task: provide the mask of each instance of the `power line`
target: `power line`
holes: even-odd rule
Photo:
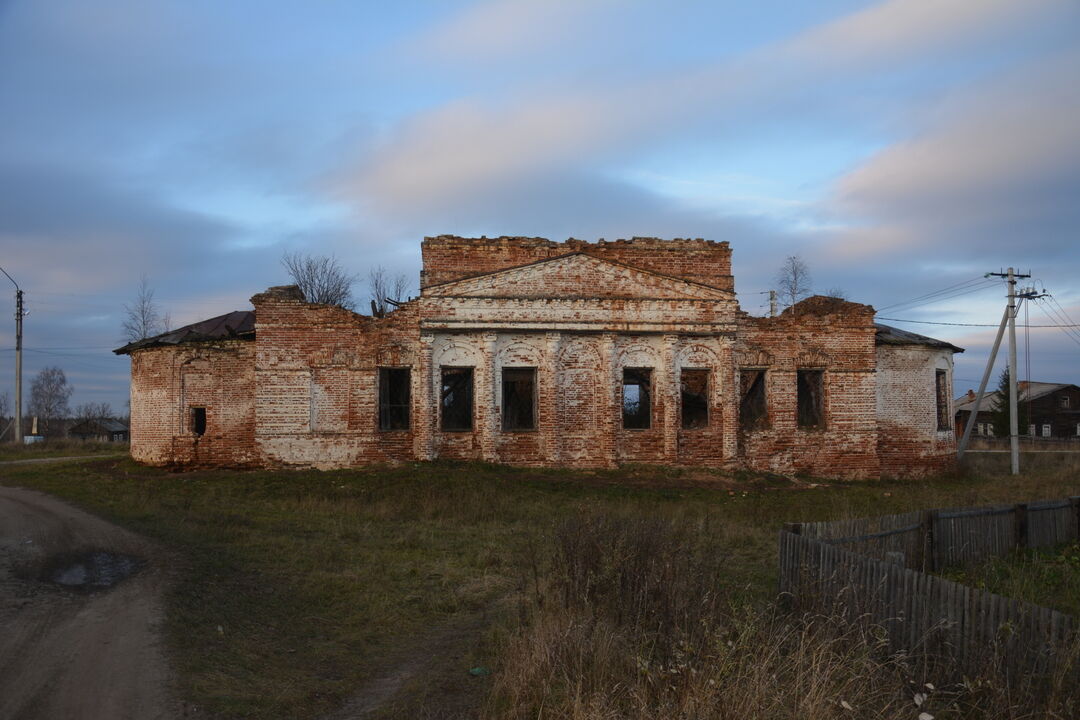
[[[1040,302],[1038,306],[1049,319],[1054,320],[1058,320],[1060,319],[1053,307],[1044,302]],[[1074,332],[1070,333],[1066,328],[1070,326],[1064,325],[1058,325],[1065,335],[1079,346],[1080,346],[1080,334]],[[1076,327],[1074,324],[1072,327]]]
[[[878,310],[885,310],[903,308],[909,310],[913,308],[947,300],[983,290],[998,284],[997,282],[985,277],[979,277],[960,283],[898,303],[887,305]]]
[[[932,321],[925,321],[885,317],[879,317],[876,319],[883,320],[920,324],[936,325],[970,327],[998,327],[998,324],[966,323]],[[1080,324],[1062,324],[1040,325],[1032,325],[1024,324],[1017,327],[1044,328],[1080,328]],[[1054,320],[1054,318],[1049,319]]]

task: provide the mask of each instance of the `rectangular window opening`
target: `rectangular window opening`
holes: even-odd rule
[[[804,428],[823,428],[825,424],[824,401],[824,371],[812,369],[797,369],[797,418],[798,426]]]
[[[950,429],[948,410],[949,396],[949,389],[947,383],[947,372],[944,370],[937,370],[935,378],[936,384],[936,402],[937,430],[942,431]]]
[[[709,406],[708,397],[708,385],[709,371],[705,369],[681,369],[681,425],[683,429],[690,429],[707,427]]]
[[[384,431],[403,430],[408,430],[410,426],[410,399],[411,389],[410,384],[411,374],[409,368],[385,368],[379,368],[379,428]]]
[[[651,369],[645,368],[625,368],[623,374],[622,412],[623,416],[623,427],[627,429],[648,429],[651,425]]]
[[[1066,395],[1060,395],[1059,398],[1059,407],[1063,409],[1068,409],[1070,406],[1070,397]]]
[[[766,369],[741,369],[740,374],[740,406],[739,415],[740,429],[746,431],[768,426],[768,417],[766,387]]]
[[[192,407],[191,412],[190,425],[192,433],[197,436],[201,436],[205,434],[207,425],[206,407]]]
[[[443,367],[441,375],[441,429],[447,431],[468,431],[473,429],[473,368],[449,368]]]
[[[1051,424],[1042,424],[1042,437],[1050,437],[1052,432]]]
[[[536,394],[536,368],[503,368],[502,373],[502,428],[507,431],[528,430],[536,429],[535,416]]]

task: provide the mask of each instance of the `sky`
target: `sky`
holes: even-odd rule
[[[66,0],[0,0],[0,264],[26,292],[24,395],[41,367],[61,366],[75,390],[71,404],[106,402],[124,412],[130,361],[109,351],[123,343],[124,304],[132,302],[144,275],[175,326],[249,307],[252,294],[289,281],[280,261],[284,252],[327,253],[360,277],[354,292],[366,307],[368,269],[407,273],[417,290],[422,237],[441,234],[542,236],[547,238],[696,237],[730,241],[739,303],[759,315],[783,258],[798,254],[810,267],[816,292],[840,291],[850,300],[874,305],[884,322],[964,346],[956,367],[956,395],[977,385],[1005,303],[1002,281],[979,278],[1012,265],[1033,276],[1024,282],[1052,296],[1028,303],[1028,325],[1067,325],[1080,318],[1080,8],[1075,0],[702,1],[528,0],[441,2]],[[1080,328],[1034,327],[1018,330],[1023,377],[1080,384]],[[0,278],[0,390],[14,395],[14,286]]]

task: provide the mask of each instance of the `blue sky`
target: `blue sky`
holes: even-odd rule
[[[755,314],[784,256],[798,253],[809,263],[817,291],[841,288],[851,300],[875,305],[884,317],[951,323],[997,323],[1004,297],[999,283],[960,285],[967,294],[928,305],[894,305],[1013,264],[1031,272],[1072,318],[1080,319],[1080,5],[1072,0],[954,0],[690,2],[507,0],[477,3],[67,1],[0,1],[0,263],[27,291],[25,383],[44,365],[61,365],[76,389],[72,402],[107,401],[122,410],[127,393],[128,360],[108,352],[121,342],[122,310],[145,273],[175,326],[248,306],[250,295],[287,279],[278,261],[285,250],[332,254],[363,278],[372,264],[418,276],[420,238],[441,233],[595,238],[646,235],[730,240],[741,303]],[[1054,327],[1030,330],[1032,378],[1080,383],[1080,341]],[[969,348],[958,360],[957,394],[978,379],[994,328],[894,323]],[[0,389],[12,386],[14,322],[0,324]],[[1033,305],[1031,324],[1057,324]]]

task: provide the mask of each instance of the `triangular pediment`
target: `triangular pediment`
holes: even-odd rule
[[[559,298],[594,298],[727,300],[735,298],[733,293],[693,282],[640,269],[581,253],[573,253],[537,262],[426,288],[422,294],[437,297]]]

